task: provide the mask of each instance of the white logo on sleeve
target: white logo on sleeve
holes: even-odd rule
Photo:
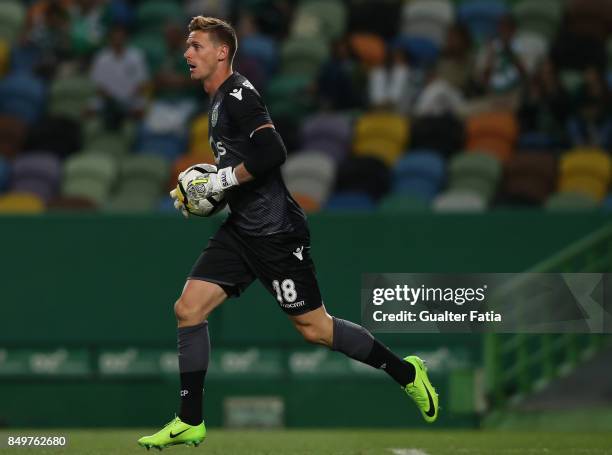
[[[304,247],[302,246],[301,246],[297,248],[296,249],[293,253],[293,255],[295,255],[301,262],[303,259],[302,252]]]
[[[229,94],[239,100],[242,100],[242,88],[238,89],[235,89]]]

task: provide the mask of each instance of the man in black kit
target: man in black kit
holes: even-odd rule
[[[178,325],[178,351],[181,386],[181,401],[179,414],[156,434],[138,439],[140,446],[160,448],[176,444],[198,445],[207,436],[202,415],[203,384],[210,356],[210,345],[207,319],[210,313],[230,296],[239,296],[255,279],[259,279],[308,342],[320,344],[388,373],[416,403],[427,423],[435,421],[438,414],[438,396],[430,383],[422,360],[415,356],[400,358],[377,340],[364,328],[351,322],[330,316],[323,304],[310,254],[309,230],[304,213],[285,187],[279,168],[286,158],[286,149],[258,92],[246,78],[232,70],[232,62],[238,46],[235,31],[229,24],[216,18],[197,16],[190,23],[185,56],[193,79],[201,81],[210,98],[209,137],[219,171],[210,175],[207,185],[207,195],[223,192],[228,201],[231,213],[193,266],[182,293],[174,307]],[[177,200],[175,205],[186,214],[186,208]]]

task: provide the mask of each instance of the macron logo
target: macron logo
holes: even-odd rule
[[[293,256],[294,254],[301,262],[303,259],[302,252],[304,247],[302,246],[298,248],[293,252]]]
[[[242,88],[238,89],[235,89],[229,94],[239,100],[242,100]]]

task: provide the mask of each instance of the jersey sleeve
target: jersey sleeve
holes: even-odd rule
[[[268,123],[272,123],[270,116],[260,96],[254,91],[245,87],[233,88],[225,97],[225,102],[227,111],[232,121],[237,123],[241,131],[245,134],[250,136],[258,127]]]

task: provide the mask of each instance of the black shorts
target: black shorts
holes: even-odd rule
[[[229,296],[238,296],[257,278],[276,299],[280,307],[289,315],[300,315],[322,306],[322,299],[316,278],[314,264],[310,255],[310,239],[307,231],[299,233],[279,234],[262,237],[253,237],[244,235],[228,224],[224,224],[210,240],[208,245],[197,260],[189,274],[189,278],[212,282],[221,286]]]

